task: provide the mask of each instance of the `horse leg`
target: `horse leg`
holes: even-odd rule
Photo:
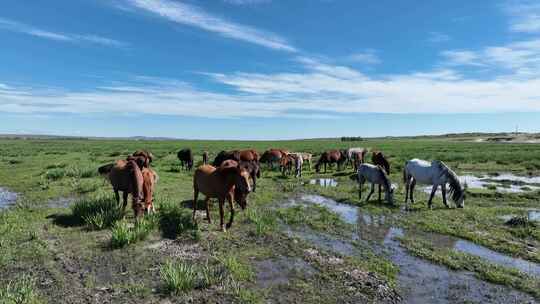
[[[123,191],[123,204],[122,211],[124,212],[127,205],[127,201],[129,192],[127,191]]]
[[[410,199],[412,204],[414,204],[415,200],[414,202],[414,197],[413,195],[416,184],[416,180],[413,178],[411,182],[410,189]]]
[[[229,221],[226,225],[227,230],[228,229],[231,228],[234,218],[235,212],[233,203],[233,199],[232,194],[229,194],[227,198],[229,203],[230,213],[230,217]]]
[[[409,192],[410,184],[411,182],[409,177],[407,175],[405,182],[405,191],[406,189],[405,198],[405,202],[404,202],[406,206],[409,196]]]
[[[448,208],[450,208],[447,201],[446,194],[446,185],[444,182],[441,186],[441,189],[443,200],[444,205]]]
[[[381,189],[382,185],[380,183],[378,186],[378,200],[380,204],[381,202]]]
[[[222,232],[226,232],[226,229],[224,225],[224,204],[225,199],[223,198],[219,198],[220,223],[220,228]]]
[[[117,200],[117,205],[120,205],[120,198],[118,189],[114,189],[115,196],[116,202]]]
[[[197,207],[198,193],[199,193],[198,189],[194,189],[194,197],[192,205],[193,203],[193,211],[192,218],[194,222],[195,220],[196,211]]]
[[[363,178],[359,177],[359,200],[361,200],[362,194],[362,190],[364,181]]]
[[[209,224],[211,224],[212,223],[210,213],[210,198],[208,197],[206,197],[205,200],[206,217],[206,218]]]
[[[366,199],[366,201],[367,203],[374,192],[375,185],[372,183],[371,185],[371,189],[369,194],[368,195]]]
[[[435,194],[437,190],[438,186],[436,183],[435,185],[433,185],[429,200],[428,201],[428,205],[429,209],[432,209],[432,201]]]

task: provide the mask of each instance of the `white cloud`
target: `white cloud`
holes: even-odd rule
[[[117,47],[123,47],[127,45],[126,43],[116,40],[91,34],[82,35],[76,34],[60,33],[43,30],[18,22],[7,19],[0,18],[0,29],[21,33],[41,38],[57,41],[79,43],[83,42],[106,46]]]
[[[348,60],[351,61],[366,64],[377,64],[381,63],[381,61],[374,50],[365,50],[365,51],[352,54],[348,56]]]
[[[127,2],[136,7],[155,14],[174,22],[195,27],[222,35],[222,36],[252,43],[273,49],[291,52],[297,52],[296,48],[292,46],[284,39],[275,34],[257,29],[249,26],[237,24],[212,15],[197,7],[180,2],[174,2],[167,0],[126,0]]]
[[[540,33],[540,4],[538,1],[524,0],[517,0],[513,1],[509,1],[504,7],[504,9],[510,16],[510,29],[515,32],[536,33]]]
[[[486,69],[499,70],[505,75],[511,77],[538,77],[540,74],[540,39],[538,40],[528,40],[510,43],[505,45],[497,46],[491,46],[476,50],[445,51],[441,53],[446,59],[445,63],[451,65],[457,66],[461,65],[468,66],[481,66]]]

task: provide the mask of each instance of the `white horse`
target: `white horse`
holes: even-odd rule
[[[381,186],[384,186],[385,190],[385,198],[389,204],[394,204],[393,193],[394,190],[388,177],[385,171],[382,167],[364,163],[360,165],[357,172],[358,176],[359,190],[359,199],[361,199],[362,194],[362,190],[363,184],[367,181],[371,183],[371,190],[369,194],[366,199],[366,203],[374,192],[375,183],[379,185],[379,203],[381,200]]]
[[[303,163],[305,163],[307,164],[310,171],[311,171],[312,155],[311,153],[300,153],[302,156]]]
[[[465,191],[461,185],[458,176],[448,166],[441,161],[435,160],[430,163],[430,162],[418,159],[413,159],[406,162],[403,174],[404,182],[406,189],[405,203],[406,205],[410,195],[411,204],[415,202],[413,196],[414,188],[417,182],[421,184],[433,185],[430,197],[428,203],[429,208],[432,209],[432,201],[438,187],[440,185],[442,190],[443,202],[447,208],[449,206],[446,197],[446,184],[449,183],[449,192],[452,199],[459,209],[464,207]]]
[[[368,150],[368,149],[360,147],[354,147],[356,148],[351,148],[347,149],[347,162],[346,166],[350,165],[349,164],[353,165],[353,161],[355,156],[355,154],[358,154],[360,157],[361,164],[365,162],[365,155],[367,154]]]

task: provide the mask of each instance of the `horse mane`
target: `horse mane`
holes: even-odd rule
[[[382,178],[383,178],[384,186],[388,192],[389,191],[391,190],[391,183],[385,169],[382,166],[378,165],[377,164],[377,168],[381,174]]]
[[[464,189],[462,188],[458,177],[456,173],[447,166],[444,162],[440,161],[439,160],[440,165],[442,168],[448,179],[449,185],[449,191],[448,191],[451,197],[452,201],[457,202],[464,193]]]

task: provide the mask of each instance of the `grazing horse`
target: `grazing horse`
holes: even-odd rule
[[[280,149],[271,149],[266,151],[262,154],[260,158],[260,162],[263,162],[269,164],[271,170],[273,168],[274,161],[275,162],[279,163],[282,157],[289,154],[289,151]]]
[[[181,163],[182,168],[183,168],[189,171],[192,169],[194,160],[192,151],[190,148],[186,148],[179,151],[178,150],[177,156]]]
[[[142,216],[144,213],[144,207],[142,202],[143,196],[143,185],[144,181],[143,176],[138,164],[133,160],[125,161],[127,160],[118,160],[110,170],[108,174],[108,178],[114,190],[117,203],[120,204],[119,190],[123,192],[123,203],[122,210],[124,210],[127,205],[127,198],[130,193],[132,196],[132,207],[136,217]]]
[[[260,166],[258,162],[250,161],[240,161],[240,167],[245,170],[248,171],[252,181],[253,181],[253,192],[256,192],[256,182],[257,178],[260,178]]]
[[[360,156],[360,164],[365,162],[365,156],[367,152],[367,150],[366,148],[358,147],[354,147],[356,148],[351,148],[347,149],[347,157],[346,155],[347,161],[347,167],[349,163],[350,164],[354,166],[354,164],[353,162],[355,154],[361,155]]]
[[[208,160],[209,156],[208,151],[204,151],[202,155],[202,160],[204,165],[207,165],[208,164]]]
[[[295,162],[295,159],[292,154],[288,154],[281,157],[280,162],[280,169],[282,173],[283,176],[290,175],[292,170],[292,167]]]
[[[216,156],[214,160],[212,165],[215,167],[219,167],[224,161],[229,160],[234,160],[237,162],[241,161],[240,160],[240,151],[236,150],[232,151],[220,151]]]
[[[446,164],[441,161],[437,160],[430,162],[418,159],[413,159],[406,162],[403,173],[403,177],[406,189],[405,203],[406,205],[410,195],[411,204],[415,202],[413,196],[414,188],[417,182],[421,184],[433,185],[430,197],[428,203],[429,208],[432,209],[432,201],[439,185],[441,186],[444,205],[449,208],[446,197],[446,184],[449,183],[449,192],[452,199],[459,209],[464,207],[465,191],[460,182],[458,177],[455,172],[450,169]]]
[[[218,168],[208,165],[203,165],[195,170],[193,182],[194,193],[193,210],[193,219],[195,220],[197,201],[199,192],[203,193],[205,197],[206,213],[208,222],[211,223],[209,208],[209,202],[210,198],[217,198],[219,202],[220,214],[220,229],[224,232],[231,227],[234,219],[234,212],[233,200],[237,202],[244,210],[247,204],[247,194],[251,191],[249,183],[249,174],[246,170],[241,168],[237,162],[230,160]],[[229,222],[224,227],[224,204],[226,199],[229,202],[230,214]]]
[[[346,156],[342,154],[339,150],[331,150],[322,153],[318,161],[315,166],[315,169],[317,173],[319,173],[321,164],[324,164],[324,168],[325,174],[327,171],[327,164],[331,164],[336,163],[338,168],[337,167],[338,171],[341,169],[341,165],[346,161]]]
[[[293,157],[295,166],[295,176],[298,178],[302,176],[303,162],[303,157],[302,153],[291,153],[290,155]]]
[[[150,168],[143,168],[141,172],[143,177],[143,187],[144,205],[145,203],[144,209],[147,214],[155,212],[155,209],[153,203],[153,195],[156,184],[159,178],[155,171]]]
[[[379,186],[378,193],[378,199],[381,203],[381,186],[384,186],[385,190],[385,197],[386,201],[390,204],[394,204],[393,193],[394,190],[387,175],[385,171],[382,167],[364,163],[360,165],[357,172],[358,176],[359,190],[359,199],[361,199],[362,194],[362,190],[363,184],[367,181],[371,183],[371,190],[366,199],[366,203],[374,192],[375,183]]]
[[[354,170],[357,171],[359,167],[363,162],[362,161],[362,153],[360,152],[353,152],[352,155],[352,159]]]
[[[385,157],[382,152],[378,151],[374,151],[372,154],[372,162],[374,165],[378,165],[384,168],[387,174],[390,174],[390,165],[386,158]]]

